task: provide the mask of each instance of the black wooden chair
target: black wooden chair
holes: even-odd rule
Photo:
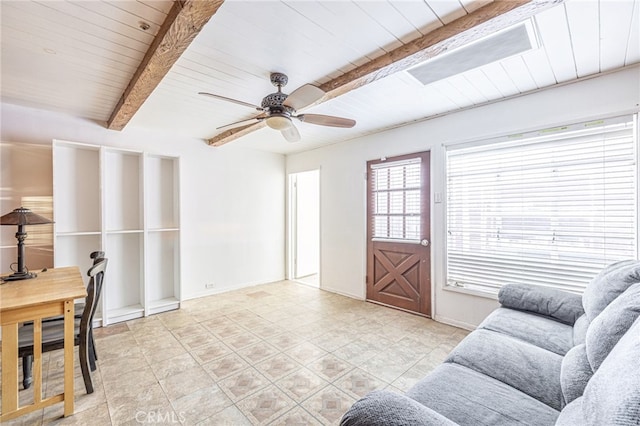
[[[100,297],[106,268],[108,260],[103,258],[95,261],[87,273],[90,279],[87,289],[87,295],[81,317],[75,316],[75,334],[74,345],[79,346],[79,355],[81,368],[87,394],[94,393],[90,370],[95,371],[96,354],[92,337],[92,322]],[[33,346],[33,323],[23,325],[19,330],[19,342],[18,355],[22,358],[23,366],[23,385],[25,389],[29,388],[32,382]],[[42,322],[42,353],[64,348],[64,323],[63,318],[52,318]]]
[[[89,359],[90,363],[91,371],[95,371],[96,367],[95,363],[98,359],[95,343],[93,335],[93,328],[91,325],[89,332]],[[93,265],[95,265],[101,261],[105,259],[105,252],[101,251],[95,251],[90,254],[90,258],[93,259]],[[97,285],[98,286],[96,292],[99,298],[101,294],[102,290],[102,284],[104,280],[104,276]],[[78,313],[84,310],[84,304],[78,304],[76,307],[77,311],[76,316],[81,315],[81,313]],[[98,302],[96,302],[93,310],[91,318],[94,316],[98,306]]]
[[[95,363],[98,359],[97,352],[93,335],[93,327],[90,327],[89,338],[89,359],[91,371],[95,371],[96,367]],[[93,266],[105,258],[105,251],[95,251],[90,254],[90,258],[93,259]],[[81,319],[84,311],[85,303],[75,303],[75,318]],[[63,315],[45,319],[42,322],[58,321],[63,319]],[[26,390],[31,385],[30,374],[28,382],[23,380],[23,385]],[[102,289],[102,280],[98,285],[97,291],[98,297],[101,295]],[[94,310],[94,316],[99,303],[97,301]],[[24,325],[33,324],[29,322]]]

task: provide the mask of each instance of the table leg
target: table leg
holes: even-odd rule
[[[64,416],[66,417],[74,414],[74,410],[74,302],[68,300],[64,302]]]
[[[2,413],[14,411],[18,409],[18,323],[2,324]]]

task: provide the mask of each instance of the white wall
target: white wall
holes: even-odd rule
[[[294,155],[287,156],[287,174],[321,167],[321,266],[322,288],[359,298],[365,298],[366,250],[366,190],[365,173],[367,160],[427,150],[431,150],[431,200],[435,192],[444,192],[444,144],[463,142],[550,127],[558,125],[638,111],[640,102],[640,66],[634,66],[617,72],[448,115],[377,134]],[[498,303],[493,299],[443,289],[444,271],[445,212],[443,204],[434,204],[432,210],[432,272],[434,316],[437,320],[470,328],[479,324]]]
[[[184,299],[254,284],[276,281],[284,278],[285,252],[285,172],[285,160],[283,155],[240,149],[231,145],[218,148],[210,147],[200,140],[129,128],[121,132],[111,131],[94,122],[54,113],[6,104],[1,104],[1,137],[2,143],[40,144],[50,146],[54,139],[141,150],[154,153],[181,157],[181,211],[182,233],[181,271],[182,295]],[[205,289],[205,283],[214,283],[214,289]],[[0,244],[14,244],[3,240]],[[15,160],[9,165],[14,168]]]

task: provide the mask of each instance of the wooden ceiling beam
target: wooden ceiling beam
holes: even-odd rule
[[[215,137],[207,141],[209,145],[216,146],[220,146],[227,143],[258,130],[264,128],[266,125],[266,120],[259,121],[260,122],[230,129],[225,131],[221,133]],[[211,142],[218,138],[221,142]]]
[[[176,0],[139,66],[107,122],[107,128],[115,130],[122,130],[150,95],[170,69],[188,47],[204,26],[223,4],[224,0]]]
[[[481,39],[501,30],[528,19],[540,12],[565,1],[563,0],[496,0],[471,13],[455,20],[450,23],[436,29],[427,34],[346,73],[320,86],[326,94],[321,101],[323,102],[380,79],[412,67],[449,51]]]
[[[327,94],[315,104],[321,103],[378,80],[411,67],[449,51],[475,41],[527,19],[549,8],[564,2],[564,0],[495,0],[474,11],[428,33],[319,86]],[[227,131],[207,140],[208,145],[220,146],[263,127],[262,123],[242,127],[241,135]]]

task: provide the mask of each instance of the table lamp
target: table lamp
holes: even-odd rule
[[[32,225],[53,223],[52,221],[44,217],[34,213],[30,210],[24,207],[20,207],[5,215],[0,218],[0,225],[18,225],[18,230],[15,236],[18,241],[17,246],[18,246],[17,269],[14,273],[8,276],[2,277],[3,281],[11,281],[35,278],[37,274],[28,272],[25,263],[25,251],[24,244],[27,234],[24,230],[24,225]]]

